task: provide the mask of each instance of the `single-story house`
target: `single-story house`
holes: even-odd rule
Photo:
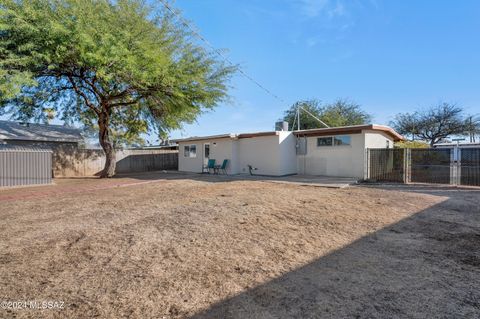
[[[28,123],[9,121],[0,121],[0,144],[24,147],[37,147],[46,148],[54,150],[63,149],[77,148],[84,140],[81,134],[81,130],[75,128],[59,125],[52,125]]]
[[[173,140],[179,145],[179,171],[194,172],[201,173],[208,159],[215,159],[217,164],[221,164],[224,159],[229,159],[227,170],[228,174],[249,174],[249,165],[257,169],[253,172],[259,175],[282,176],[296,174],[364,178],[366,150],[370,148],[392,148],[395,141],[403,140],[403,137],[388,126],[376,125],[363,125],[293,131],[278,131],[236,134],[226,134]]]

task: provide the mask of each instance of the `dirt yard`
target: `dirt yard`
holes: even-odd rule
[[[234,181],[176,176],[158,180],[116,179],[112,182],[95,180],[60,180],[59,185],[0,191],[0,318],[480,318],[480,191],[429,187],[354,187],[334,189],[252,181]],[[30,309],[22,304],[13,310],[12,303],[17,301],[58,302],[53,309]]]

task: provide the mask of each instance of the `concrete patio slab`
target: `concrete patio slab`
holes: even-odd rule
[[[217,182],[241,180],[249,180],[265,182],[293,184],[297,185],[323,187],[334,188],[343,188],[357,183],[357,179],[353,178],[320,176],[310,175],[293,175],[277,177],[273,176],[251,175],[225,175],[203,174],[173,171],[158,171],[154,172],[150,172],[131,174],[123,174],[118,177],[129,177],[141,179],[191,179],[209,182]]]
[[[357,179],[353,178],[337,177],[322,176],[308,175],[292,175],[279,177],[263,176],[239,175],[234,177],[236,178],[248,180],[254,180],[268,182],[279,183],[283,183],[308,186],[324,187],[333,188],[344,188],[357,183]]]

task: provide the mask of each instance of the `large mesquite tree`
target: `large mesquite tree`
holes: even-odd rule
[[[140,0],[0,0],[0,111],[13,114],[18,119],[27,120],[32,119],[41,120],[53,112],[66,121],[83,123],[98,130],[99,142],[106,154],[106,163],[101,177],[111,177],[115,171],[115,154],[111,136],[112,132],[134,139],[153,129],[162,134],[179,127],[185,122],[192,122],[203,110],[213,108],[227,96],[227,83],[235,68],[227,66],[199,46],[183,24],[159,3],[151,6]]]

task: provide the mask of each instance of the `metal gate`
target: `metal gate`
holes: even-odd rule
[[[460,153],[458,157],[460,160],[459,167],[460,175],[460,185],[476,186],[480,186],[480,148],[464,148],[459,149]]]
[[[444,184],[474,186],[480,186],[480,148],[456,148],[434,149],[368,149],[366,160],[366,179],[381,182],[421,183]]]
[[[405,149],[369,149],[367,158],[368,164],[368,179],[377,181],[398,182],[406,182],[405,166],[406,155]]]
[[[421,183],[447,184],[451,184],[452,163],[452,149],[410,149],[410,182]]]

